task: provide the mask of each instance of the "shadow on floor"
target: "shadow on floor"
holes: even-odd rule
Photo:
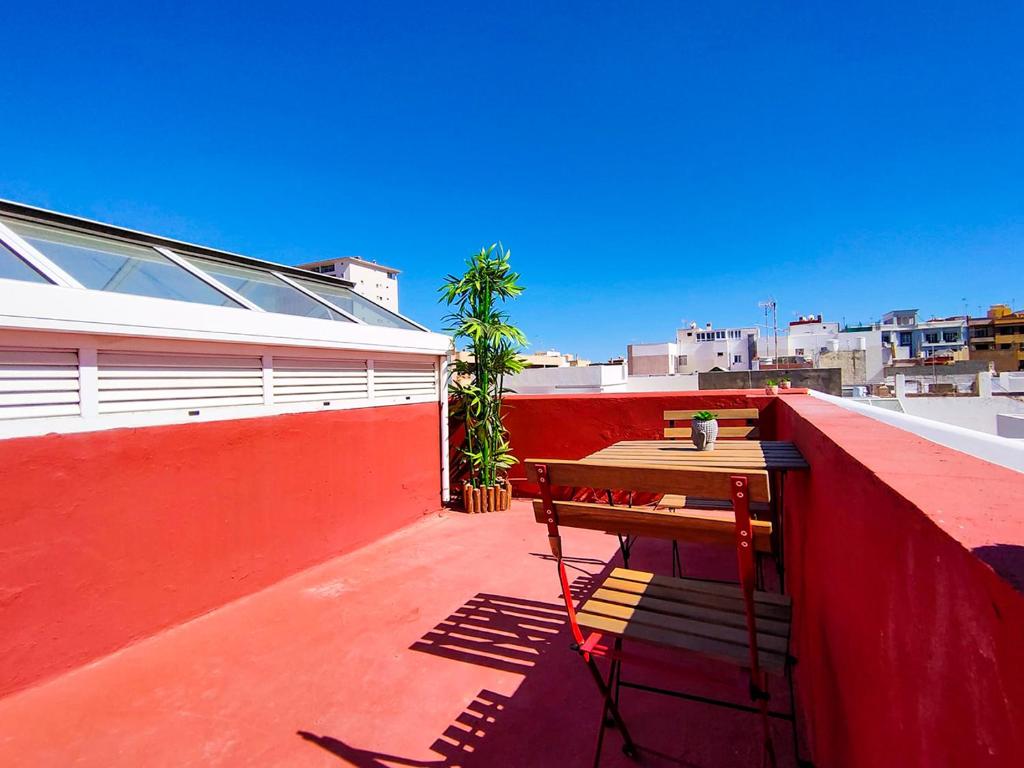
[[[407,766],[411,768],[453,768],[465,765],[477,751],[482,739],[495,727],[509,700],[506,696],[485,689],[481,691],[466,708],[434,743],[430,749],[442,757],[436,760],[415,760],[373,751],[355,748],[336,738],[321,736],[299,730],[298,735],[343,759],[356,768],[391,768],[395,766]],[[474,765],[485,765],[476,761]]]
[[[601,701],[580,656],[569,649],[571,638],[560,594],[554,603],[480,592],[411,646],[410,650],[522,675],[522,680],[511,697],[483,689],[429,748],[438,758],[416,759],[355,747],[335,737],[300,731],[298,735],[357,768],[502,768],[509,766],[539,768],[567,768],[590,765],[601,716]],[[623,713],[643,754],[639,764],[621,754],[621,737],[612,729],[606,730],[601,768],[677,768],[707,768],[756,764],[761,757],[757,721],[752,715],[632,690],[623,690]],[[745,679],[733,668],[696,656],[679,664],[675,653],[669,666],[659,663],[652,671],[637,667],[638,681],[685,689],[717,698],[745,700]],[[578,574],[570,584],[570,592],[575,600],[585,599],[610,570],[622,564],[618,554],[609,563],[577,561]],[[667,561],[664,542],[642,542],[635,552],[632,567],[645,568]],[[788,749],[788,725],[781,723],[775,737],[781,766],[793,764]],[[557,589],[557,574],[552,567],[552,586]]]
[[[538,658],[566,624],[565,612],[562,605],[491,594],[479,593],[413,644],[410,649],[464,662],[481,665],[504,671],[525,673],[534,666]]]

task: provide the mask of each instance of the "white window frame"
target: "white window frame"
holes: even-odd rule
[[[163,246],[151,246],[162,255],[226,296],[240,304],[247,309],[259,312],[266,312],[264,309],[222,283],[213,276],[198,268],[185,258],[170,249]]]
[[[293,288],[297,290],[316,301],[322,305],[356,323],[366,325],[366,322],[307,289],[281,272],[272,271],[271,274]]]
[[[84,286],[68,273],[11,229],[4,222],[0,220],[0,240],[18,256],[49,280],[60,286],[84,289]]]

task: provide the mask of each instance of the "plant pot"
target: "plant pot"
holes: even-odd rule
[[[464,509],[466,513],[472,514],[496,511],[506,511],[510,506],[512,494],[510,482],[506,480],[504,484],[477,488],[468,483],[464,484],[462,495]]]
[[[717,438],[719,426],[716,419],[708,420],[700,420],[694,419],[691,423],[691,440],[697,449],[703,451],[709,451],[714,449],[714,443]]]
[[[777,395],[779,390],[779,385],[773,385],[766,387],[766,394]]]
[[[782,381],[779,385],[780,390],[781,389],[790,389],[791,387],[791,382],[789,381]]]

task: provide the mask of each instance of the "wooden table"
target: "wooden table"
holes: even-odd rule
[[[635,464],[662,466],[677,466],[681,468],[726,468],[766,470],[772,472],[794,469],[803,470],[808,468],[807,462],[791,442],[781,441],[737,440],[716,442],[713,451],[699,451],[689,442],[668,440],[619,441],[582,459],[585,463]]]
[[[776,543],[777,563],[780,580],[785,585],[783,498],[785,473],[790,470],[806,470],[810,467],[793,443],[784,441],[737,440],[717,441],[713,451],[700,451],[693,444],[680,440],[642,440],[618,442],[583,458],[580,463],[634,466],[678,467],[683,470],[705,468],[766,471],[773,488],[769,511],[777,527]],[[673,541],[674,576],[678,561],[678,549]],[[731,504],[722,501],[722,509],[731,509]],[[707,500],[702,500],[698,506],[709,508]]]

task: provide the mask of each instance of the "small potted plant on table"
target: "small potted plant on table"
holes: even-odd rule
[[[779,383],[780,389],[791,389],[791,380],[787,377],[783,377]]]
[[[505,376],[523,371],[524,365],[517,354],[527,341],[521,330],[510,324],[508,314],[501,309],[502,303],[521,294],[523,289],[518,283],[519,275],[509,267],[510,254],[499,243],[475,253],[468,261],[465,273],[461,276],[449,275],[441,289],[442,301],[454,309],[444,318],[448,323],[447,329],[457,339],[466,339],[467,359],[456,360],[451,368],[453,375],[449,385],[453,417],[464,425],[465,438],[459,448],[461,463],[456,469],[460,476],[464,473],[469,476],[462,488],[463,507],[469,513],[506,510],[511,502],[511,487],[506,472],[516,461],[512,454],[502,414],[502,397],[507,391],[504,386]]]
[[[778,394],[779,389],[779,385],[777,380],[772,379],[766,379],[766,394]]]
[[[718,433],[718,422],[715,414],[705,410],[697,412],[692,418],[691,433],[692,442],[698,450],[705,451],[713,450]]]

